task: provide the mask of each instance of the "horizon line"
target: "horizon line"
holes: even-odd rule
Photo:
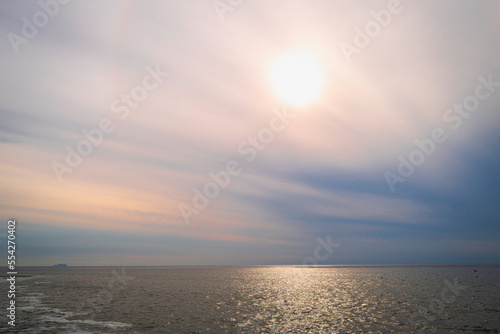
[[[50,265],[18,265],[17,268],[30,267],[54,267],[63,268],[74,267],[72,268],[81,267],[264,267],[287,266],[314,267],[331,267],[354,266],[470,266],[475,265],[477,266],[500,265],[500,261],[496,263],[428,263],[424,264],[412,263],[402,264],[404,263],[396,264],[320,264],[316,265],[296,264],[247,264],[233,265],[227,264],[223,265],[211,264],[179,265],[70,265],[66,264],[66,266]]]

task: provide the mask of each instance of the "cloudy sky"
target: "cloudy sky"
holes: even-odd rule
[[[170,265],[217,264],[302,264],[327,237],[341,245],[318,264],[493,263],[500,262],[500,115],[500,4],[496,1],[328,1],[251,0],[156,1],[20,1],[0,1],[0,180],[0,214],[5,223],[1,241],[5,244],[7,219],[16,218],[18,265]],[[272,73],[289,55],[309,54],[322,80],[312,79],[293,63],[282,84],[298,82],[300,90],[284,98],[273,84]],[[292,103],[304,90],[318,86],[315,98],[300,106]],[[218,186],[210,174],[220,176]]]

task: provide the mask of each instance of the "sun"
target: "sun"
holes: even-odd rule
[[[277,96],[286,103],[294,107],[300,108],[306,106],[319,98],[324,83],[324,79],[320,64],[319,57],[310,51],[305,50],[302,50],[283,55],[274,60],[270,66],[270,80],[271,86]]]

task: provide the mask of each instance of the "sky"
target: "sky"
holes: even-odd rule
[[[493,263],[500,263],[500,132],[500,3],[496,1],[329,1],[265,0],[179,1],[8,1],[0,1],[0,214],[2,218],[1,244],[7,243],[7,220],[16,219],[16,249],[18,265],[222,265]],[[298,89],[286,98],[277,93],[270,74],[287,56],[309,54],[321,80],[306,79],[299,65],[286,69],[281,88],[298,83]],[[301,106],[292,102],[310,87],[318,87],[315,98]]]

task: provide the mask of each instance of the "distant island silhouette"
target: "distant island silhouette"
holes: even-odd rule
[[[67,267],[67,264],[57,264],[52,267]]]

